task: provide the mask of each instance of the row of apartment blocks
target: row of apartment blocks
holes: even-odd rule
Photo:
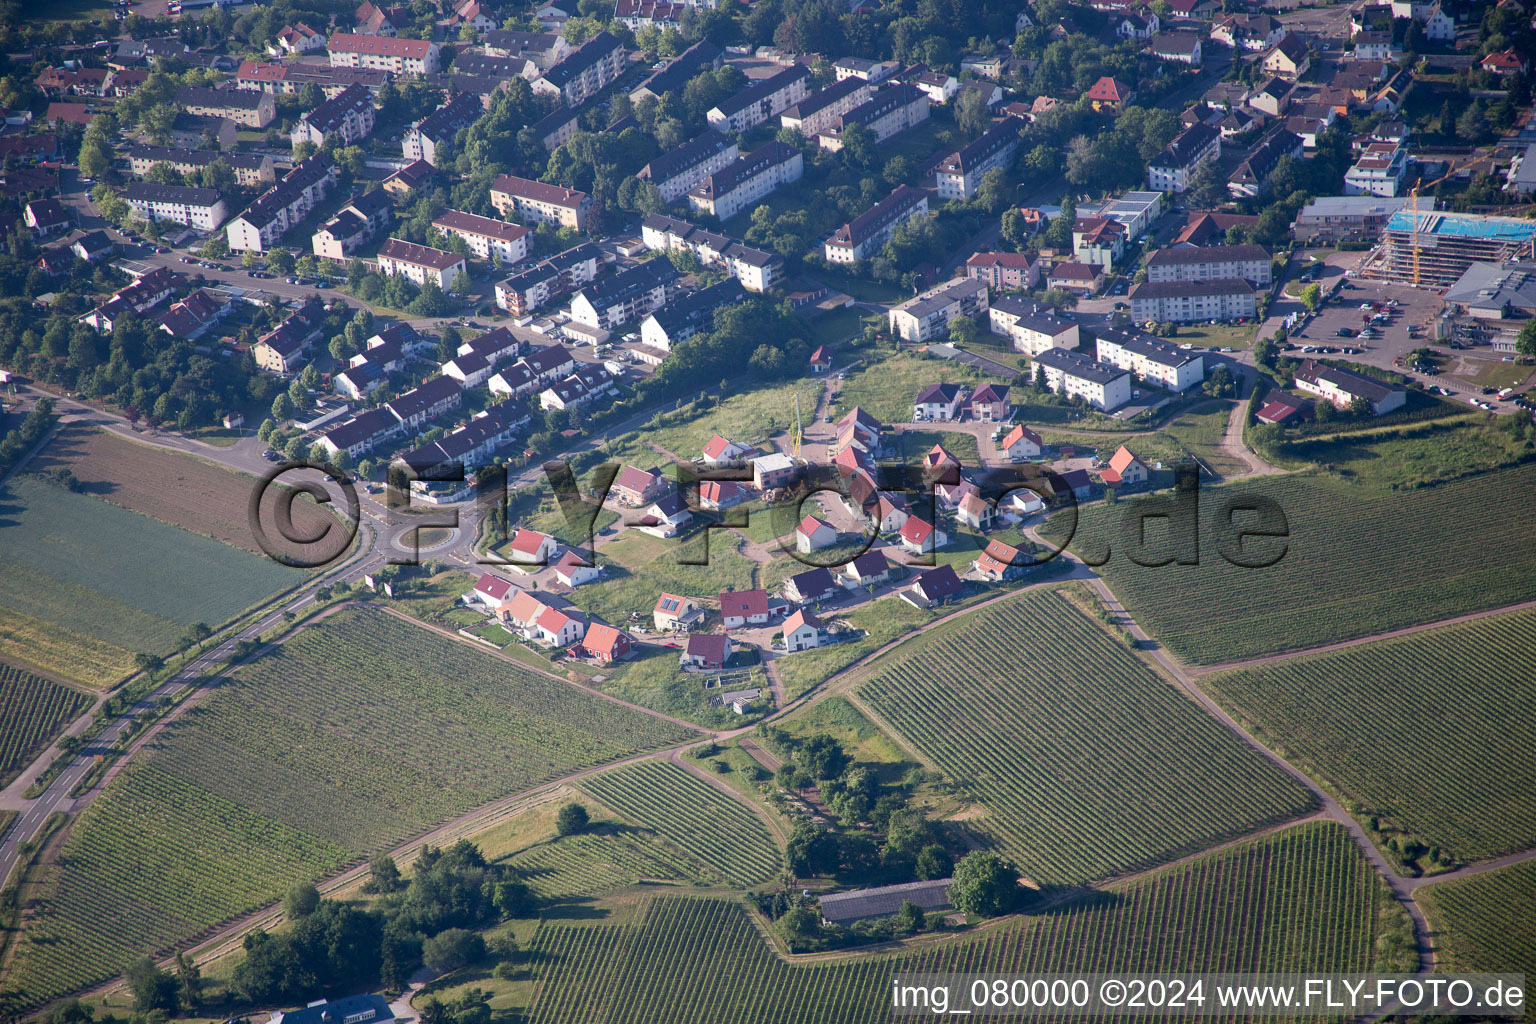
[[[603,261],[602,251],[593,243],[585,242],[543,261],[531,268],[517,273],[498,283],[495,290],[497,305],[515,316],[524,316],[594,280]]]
[[[905,341],[919,344],[942,339],[955,319],[962,316],[980,319],[987,316],[989,306],[988,287],[984,282],[966,278],[957,278],[921,294],[891,309],[887,315],[891,331]]]
[[[135,144],[127,147],[123,152],[135,177],[144,178],[155,164],[162,163],[182,175],[195,174],[217,161],[223,161],[233,170],[237,183],[248,187],[276,182],[274,162],[269,154],[247,154],[144,144]]]
[[[748,291],[764,293],[775,287],[783,273],[783,261],[776,254],[744,244],[728,236],[707,230],[680,219],[660,214],[650,214],[642,221],[642,242],[652,251],[686,251],[695,255],[704,267],[726,271]]]
[[[306,141],[320,147],[333,137],[339,140],[339,145],[352,145],[365,139],[373,130],[376,113],[370,92],[361,85],[351,85],[299,118],[291,135],[292,142],[295,147]]]
[[[655,184],[666,203],[674,203],[713,174],[740,158],[737,144],[718,131],[711,129],[670,152],[659,155],[637,173],[637,179]]]
[[[876,254],[892,236],[896,228],[907,222],[928,215],[928,192],[908,185],[900,185],[885,198],[859,216],[837,228],[823,245],[824,256],[829,262],[846,264],[866,259]],[[851,78],[844,81],[858,81]]]
[[[523,219],[550,223],[558,227],[569,227],[578,231],[585,231],[588,215],[594,202],[586,193],[573,189],[506,174],[497,177],[491,186],[490,195],[493,206],[501,217],[516,216]]]
[[[783,185],[799,180],[803,174],[803,153],[797,148],[775,140],[711,174],[688,193],[689,205],[696,211],[711,214],[725,221]]]
[[[844,133],[850,126],[857,125],[869,131],[876,143],[882,142],[927,120],[930,114],[930,98],[915,86],[906,82],[891,82],[876,88],[868,100],[839,117],[817,136],[820,147],[836,153],[842,148]]]
[[[174,93],[174,103],[179,110],[196,116],[224,118],[250,129],[265,129],[276,117],[274,97],[269,93],[240,89],[219,89],[203,87],[181,86]]]
[[[339,177],[339,170],[328,154],[315,153],[299,163],[275,185],[255,201],[240,215],[229,222],[226,232],[230,249],[236,251],[264,251],[271,248],[293,226],[304,219],[327,196]]]

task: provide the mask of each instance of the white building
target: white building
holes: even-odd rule
[[[1233,279],[1245,280],[1256,287],[1268,287],[1272,282],[1272,262],[1270,252],[1258,244],[1242,245],[1190,246],[1161,249],[1145,261],[1149,282],[1203,281]]]
[[[291,135],[293,146],[309,141],[318,147],[324,145],[327,139],[336,137],[341,145],[352,145],[366,138],[373,130],[376,112],[372,102],[372,94],[363,85],[353,84],[300,117]]]
[[[709,124],[718,130],[740,133],[779,115],[792,105],[798,103],[809,95],[810,72],[805,66],[798,64],[752,83],[708,111],[706,117]]]
[[[1053,348],[1044,351],[1033,357],[1033,366],[1044,368],[1048,387],[1070,398],[1080,395],[1088,404],[1105,411],[1111,411],[1131,400],[1130,374],[1126,371],[1085,357],[1075,352]]]
[[[1097,330],[1096,356],[1100,362],[1135,373],[1140,379],[1154,381],[1170,390],[1183,391],[1200,383],[1204,378],[1203,354],[1194,350],[1187,350],[1148,335],[1109,328]]]
[[[894,189],[889,196],[877,203],[864,213],[836,229],[824,245],[824,256],[830,263],[849,263],[866,259],[876,254],[892,236],[897,227],[911,220],[927,216],[929,211],[926,191],[903,184]]]
[[[1346,408],[1358,397],[1369,403],[1373,414],[1380,415],[1402,407],[1406,402],[1406,391],[1356,372],[1307,359],[1296,368],[1294,379],[1297,388],[1325,399],[1337,407]]]
[[[773,141],[717,171],[688,193],[689,203],[694,210],[712,214],[724,222],[782,186],[798,180],[803,176],[803,155],[799,149],[778,141]]]
[[[447,210],[434,219],[433,225],[446,236],[461,238],[475,255],[483,260],[489,260],[493,254],[502,265],[515,264],[528,258],[531,250],[532,232],[526,227],[459,211]]]
[[[321,152],[307,158],[297,165],[280,181],[255,201],[241,214],[229,222],[225,229],[230,249],[237,251],[264,251],[270,248],[292,227],[307,217],[317,204],[325,198],[339,177],[339,170],[329,155]]]
[[[388,276],[402,275],[420,286],[430,281],[446,292],[450,289],[458,275],[467,273],[464,258],[456,253],[389,238],[379,250],[378,261],[380,272]]]
[[[1365,149],[1354,164],[1344,173],[1345,195],[1371,195],[1383,197],[1394,197],[1399,194],[1408,168],[1407,150],[1399,143],[1387,142],[1371,142]]]
[[[710,130],[672,151],[658,155],[636,174],[637,179],[654,183],[667,203],[674,203],[711,175],[736,161],[739,156],[738,145],[717,131]]]
[[[660,214],[649,214],[642,223],[642,242],[652,251],[680,250],[693,253],[705,267],[718,269],[732,275],[749,291],[762,293],[771,290],[782,276],[783,262],[776,254],[744,244],[728,236],[710,231],[680,219]]]
[[[608,31],[601,31],[586,41],[533,82],[533,90],[536,94],[556,97],[567,107],[577,107],[619,77],[624,68],[624,49],[622,43]]]
[[[592,198],[586,193],[573,189],[509,175],[499,175],[492,184],[490,192],[491,201],[498,214],[505,218],[514,213],[525,220],[539,221],[585,231],[587,215],[592,205]]]
[[[950,324],[957,316],[984,317],[988,311],[988,290],[985,282],[964,278],[956,278],[903,303],[888,312],[889,328],[903,340],[915,343],[923,343],[947,333]]]
[[[1256,313],[1256,294],[1252,285],[1242,279],[1218,279],[1197,281],[1144,282],[1132,287],[1129,296],[1132,316],[1136,321],[1185,322],[1204,320],[1230,321],[1254,317]]]
[[[212,232],[228,218],[225,200],[217,190],[140,182],[128,185],[121,194],[129,206],[149,220],[157,223],[167,221],[186,225],[202,232]]]
[[[944,158],[935,170],[939,199],[966,199],[974,196],[986,171],[996,167],[1005,167],[1010,163],[1020,144],[1020,133],[1027,124],[1021,119],[1009,115],[971,143]]]
[[[1182,192],[1188,188],[1190,179],[1198,167],[1220,156],[1220,130],[1202,121],[1197,121],[1183,131],[1148,164],[1148,186],[1152,190]]]
[[[988,312],[990,330],[994,333],[1009,339],[1013,350],[1033,356],[1050,348],[1075,349],[1081,340],[1078,323],[1056,316],[1050,308],[1018,296],[1004,295],[991,303]]]
[[[436,73],[440,66],[440,52],[437,44],[423,40],[345,33],[333,33],[327,43],[330,65],[338,67],[379,69],[398,76],[421,76]]]

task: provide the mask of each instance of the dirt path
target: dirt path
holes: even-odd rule
[[[1209,666],[1186,666],[1189,676],[1198,677],[1220,671],[1248,668],[1306,656],[1323,654],[1375,642],[1474,621],[1485,618],[1536,608],[1536,600],[1532,600],[1398,629],[1312,648],[1274,654],[1241,661]]]
[[[1536,858],[1536,847],[1526,850],[1479,862],[1451,871],[1429,876],[1405,879],[1406,886],[1412,891],[1428,886],[1446,882],[1452,882],[1476,876],[1487,872],[1520,864]]]

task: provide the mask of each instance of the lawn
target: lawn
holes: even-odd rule
[[[773,954],[739,901],[666,895],[615,909],[615,920],[541,922],[529,945],[532,970],[530,1024],[571,1024],[600,1020],[615,1024],[649,1024],[665,1006],[668,1024],[778,1024],[788,1021],[870,1024],[891,1020],[890,978],[905,973],[1051,974],[1081,971],[1088,962],[1098,971],[1140,972],[1221,971],[1240,973],[1295,970],[1304,965],[1335,971],[1411,971],[1411,932],[1404,932],[1407,919],[1340,825],[1308,824],[1224,850],[1083,899],[1065,911],[1019,917],[981,934],[857,956],[787,962]]]
[[[109,685],[122,677],[135,652],[168,654],[192,625],[201,621],[215,627],[304,579],[304,572],[215,540],[193,534],[82,493],[75,493],[32,477],[20,477],[0,489],[0,570],[9,585],[0,590],[1,655],[95,686]],[[103,659],[98,664],[28,645],[28,638],[43,629],[40,621],[78,635]]]
[[[1536,612],[1522,611],[1313,656],[1307,656],[1204,676],[1203,687],[1231,710],[1253,724],[1269,743],[1341,793],[1362,819],[1376,822],[1379,830],[1442,852],[1448,861],[1472,862],[1536,845],[1536,764],[1530,756],[1529,737],[1536,733],[1536,689],[1528,686]]]
[[[311,625],[248,665],[165,731],[76,823],[40,905],[22,943],[11,982],[34,1002],[110,977],[138,952],[161,951],[221,920],[276,900],[296,881],[312,879],[364,854],[396,844],[470,809],[586,767],[684,741],[696,733],[620,706],[376,610],[355,606]]]
[[[1224,439],[1232,405],[1227,401],[1221,401],[1196,411],[1182,413],[1163,427],[1161,432],[1176,441],[1183,450],[1196,457],[1220,477],[1227,478],[1244,475],[1248,470],[1247,463],[1225,452],[1221,446]]]
[[[753,720],[736,715],[730,708],[711,706],[709,698],[715,691],[704,685],[714,677],[707,674],[684,672],[679,667],[679,649],[650,643],[637,645],[631,659],[603,670],[604,680],[599,685],[602,692],[621,700],[718,729],[737,728]],[[729,689],[759,688],[767,692],[768,682],[762,668],[754,665],[744,665],[731,670]],[[757,703],[756,710],[763,713],[769,708],[765,698]]]
[[[689,596],[713,598],[719,591],[753,589],[756,564],[736,551],[741,541],[729,531],[698,531],[687,540],[664,540],[630,530],[598,553],[598,563],[605,569],[602,581],[576,589],[568,598],[590,615],[613,624],[622,624],[633,611],[649,616],[661,591]],[[704,541],[708,540],[707,564],[681,564],[680,557],[706,558]]]
[[[1522,385],[1531,375],[1533,367],[1515,362],[1506,363],[1499,359],[1467,360],[1478,368],[1471,374],[1455,374],[1460,379],[1465,380],[1477,387],[1490,387],[1501,388]]]
[[[960,617],[903,645],[859,672],[868,676],[856,692],[933,766],[987,809],[969,824],[990,835],[1026,876],[1043,883],[1073,884],[1152,866],[1312,810],[1313,796],[1220,726],[1074,606],[1060,589],[1038,590]]]
[[[936,617],[932,612],[917,608],[894,596],[888,596],[860,606],[852,611],[835,615],[868,634],[862,639],[796,653],[777,660],[775,667],[788,699],[792,699],[884,645],[927,624]]]
[[[48,17],[38,19],[43,24],[60,24],[84,21],[99,20],[106,24],[112,17],[112,6],[104,0],[60,0],[60,2],[51,2],[44,6],[27,5],[34,8],[25,15],[32,20],[45,11]]]
[[[108,431],[79,424],[66,424],[29,467],[40,472],[60,468],[71,470],[81,483],[81,492],[173,525],[258,554],[264,553],[249,523],[248,504],[256,480],[194,457],[135,442]],[[306,497],[292,504],[296,532],[311,536],[335,518]],[[304,555],[320,557],[336,552],[333,548],[304,550]],[[263,509],[270,511],[278,494],[269,490]]]
[[[1536,485],[1536,466],[1520,466],[1435,487],[1388,494],[1325,476],[1270,476],[1204,489],[1199,497],[1198,550],[1170,540],[1164,525],[1150,519],[1144,563],[1175,555],[1195,564],[1140,565],[1129,558],[1140,501],[1164,502],[1166,495],[1087,507],[1081,514],[1072,549],[1106,563],[1097,569],[1141,625],[1182,659],[1199,664],[1214,664],[1314,647],[1536,598],[1536,547],[1531,546],[1527,496]],[[1283,514],[1287,537],[1250,536],[1238,551],[1221,524],[1229,514],[1240,529],[1258,528],[1257,513],[1234,510],[1267,499]],[[1070,523],[1059,514],[1047,522],[1049,532],[1057,537]]]
[[[1270,449],[1283,464],[1319,467],[1355,483],[1386,492],[1420,488],[1503,468],[1536,457],[1536,445],[1508,431],[1509,421],[1489,422],[1491,417],[1480,414],[1352,433],[1345,433],[1280,442]]]
[[[887,356],[849,375],[838,397],[835,410],[828,409],[834,420],[858,405],[884,423],[911,421],[913,413],[913,401],[921,390],[931,384],[943,382],[968,383],[994,382],[999,380],[964,364],[908,353]]]
[[[971,434],[962,432],[925,429],[921,430],[913,429],[894,433],[898,457],[904,464],[915,465],[921,462],[934,445],[941,445],[959,460],[964,467],[971,469],[979,467],[981,463],[977,438]]]
[[[862,328],[862,319],[870,314],[859,308],[845,308],[823,312],[810,320],[811,336],[810,340],[817,345],[837,346],[852,337],[860,335]]]
[[[1258,324],[1234,325],[1216,325],[1188,326],[1180,324],[1172,340],[1176,344],[1190,344],[1196,347],[1212,348],[1229,347],[1240,349],[1249,349],[1257,336]]]
[[[1428,886],[1417,891],[1416,900],[1424,909],[1432,929],[1438,971],[1447,972],[1522,972],[1529,978],[1536,974],[1536,862],[1526,862],[1463,879]]]

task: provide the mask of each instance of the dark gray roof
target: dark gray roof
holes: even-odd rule
[[[819,901],[823,917],[831,923],[841,924],[859,920],[887,916],[896,913],[907,900],[927,911],[944,909],[950,906],[948,891],[952,878],[934,880],[913,882],[821,896]]]
[[[1034,362],[1078,378],[1101,384],[1106,384],[1118,378],[1126,376],[1127,371],[1085,357],[1075,352],[1057,348],[1050,348],[1033,357]]]
[[[766,78],[755,81],[733,95],[719,102],[714,109],[718,109],[723,116],[728,117],[808,76],[810,71],[803,66],[797,64]]]
[[[1255,244],[1200,246],[1162,249],[1152,255],[1147,262],[1147,266],[1184,265],[1194,265],[1206,263],[1245,262],[1255,261],[1269,262],[1270,252],[1262,246]]]
[[[637,87],[635,91],[644,90],[658,96],[669,91],[680,91],[686,83],[706,68],[712,68],[722,55],[720,47],[704,39],[689,48],[672,60],[667,67],[654,73]]]
[[[1143,282],[1132,287],[1129,296],[1130,300],[1238,294],[1253,294],[1254,289],[1246,280],[1232,278],[1194,281]]]
[[[1295,378],[1309,383],[1326,382],[1353,396],[1362,396],[1373,402],[1378,402],[1400,390],[1374,378],[1340,367],[1312,360],[1304,360],[1295,370]]]
[[[670,179],[729,149],[732,143],[726,136],[715,130],[709,130],[671,151],[660,154],[641,169],[637,175],[640,179],[659,183]]]
[[[1128,351],[1161,365],[1175,367],[1184,365],[1202,357],[1200,353],[1182,349],[1175,345],[1149,335],[1102,327],[1095,332],[1098,339],[1118,345]]]
[[[543,79],[561,88],[607,57],[616,48],[623,49],[620,41],[609,32],[603,30],[582,44],[546,72]]]
[[[167,185],[145,182],[136,182],[125,187],[122,193],[124,199],[130,201],[173,203],[180,203],[195,206],[211,206],[221,201],[223,197],[217,190],[182,186]]]

